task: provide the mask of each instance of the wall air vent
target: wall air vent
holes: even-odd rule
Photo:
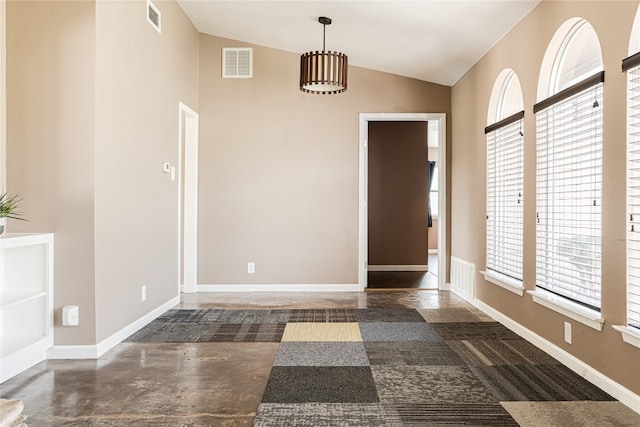
[[[150,24],[161,34],[161,14],[158,8],[149,0],[147,0],[147,19]]]
[[[222,48],[222,78],[253,78],[253,48]]]

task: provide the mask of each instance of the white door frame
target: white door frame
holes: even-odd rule
[[[360,149],[359,160],[359,268],[358,279],[361,290],[365,289],[367,285],[368,255],[368,208],[367,204],[368,196],[368,121],[438,121],[438,145],[439,197],[438,234],[438,267],[439,271],[438,278],[438,287],[441,291],[450,289],[446,282],[446,253],[447,248],[446,233],[446,220],[447,216],[446,207],[446,154],[447,150],[446,141],[446,113],[359,113],[359,145]]]
[[[184,170],[180,170],[178,198],[179,213],[178,232],[180,236],[180,227],[183,226],[183,239],[179,241],[183,262],[183,268],[180,280],[183,293],[197,293],[197,253],[198,191],[198,140],[199,118],[197,113],[181,102],[179,102],[179,165],[184,165]],[[180,208],[182,199],[184,202],[183,210]],[[182,193],[184,188],[184,200]]]
[[[6,1],[0,1],[0,195],[6,190],[6,164],[7,166],[6,157]]]

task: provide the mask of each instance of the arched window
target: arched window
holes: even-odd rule
[[[522,290],[523,204],[523,102],[521,88],[516,74],[508,68],[500,74],[495,82],[489,105],[488,125],[485,129],[487,140],[487,178],[486,199],[487,206],[486,221],[486,265],[485,278],[493,283]]]
[[[622,68],[627,74],[627,162],[627,324],[640,334],[640,8],[639,8],[634,22],[629,49],[630,56],[622,61]]]
[[[565,37],[555,60],[550,81],[551,85],[549,95],[557,93],[591,76],[594,72],[602,70],[602,62],[599,42],[596,33],[587,21],[582,20],[572,26],[566,37]]]
[[[564,24],[557,32],[547,50],[540,75],[538,95],[542,100],[535,105],[537,150],[536,191],[537,214],[536,223],[536,296],[551,301],[559,301],[567,307],[575,306],[577,311],[590,313],[591,322],[584,322],[597,329],[603,328],[599,313],[601,304],[601,230],[602,120],[604,71],[599,41],[593,27],[584,19],[573,19]]]

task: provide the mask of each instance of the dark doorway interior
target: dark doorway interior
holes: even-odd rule
[[[368,265],[388,270],[399,271],[414,271],[427,264],[428,244],[428,183],[429,179],[428,158],[428,128],[426,122],[369,122],[368,161],[368,207]]]

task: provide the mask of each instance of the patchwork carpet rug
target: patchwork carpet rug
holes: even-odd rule
[[[130,337],[128,342],[280,342],[254,426],[518,426],[517,416],[525,417],[521,402],[533,405],[540,402],[562,402],[589,403],[613,401],[612,397],[498,323],[479,319],[468,319],[464,322],[453,322],[413,309],[380,309],[238,310],[171,310]]]

